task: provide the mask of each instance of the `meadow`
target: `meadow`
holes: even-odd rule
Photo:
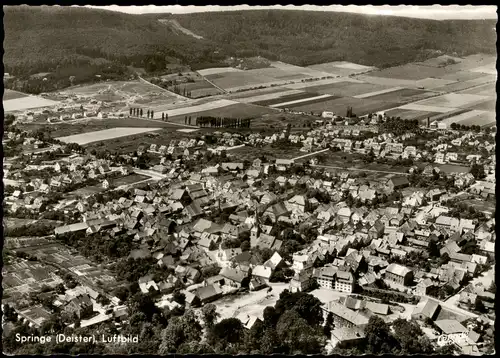
[[[66,143],[76,143],[80,145],[85,145],[94,142],[98,142],[128,136],[150,132],[155,131],[162,128],[142,128],[120,127],[98,131],[79,134],[63,137],[56,138],[59,140]]]

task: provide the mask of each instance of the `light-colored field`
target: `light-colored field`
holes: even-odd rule
[[[285,89],[284,91],[259,95],[250,97],[243,98],[239,98],[237,102],[248,103],[253,103],[261,101],[269,100],[295,94],[302,93],[302,91],[298,90],[287,90]]]
[[[279,81],[275,79],[264,76],[257,75],[252,73],[248,71],[242,71],[240,72],[229,72],[213,75],[207,76],[207,78],[216,85],[230,92],[233,92],[241,89],[262,86],[269,86],[274,83],[279,84],[283,84],[287,81]]]
[[[309,74],[293,71],[282,70],[274,67],[269,67],[271,68],[267,68],[248,70],[244,72],[257,76],[262,76],[272,78],[278,80],[297,80],[311,78]]]
[[[449,125],[453,123],[456,123],[463,124],[460,122],[476,117],[485,113],[485,111],[476,110],[472,110],[452,117],[447,118],[441,121],[441,122],[446,124]]]
[[[338,115],[345,115],[348,106],[353,107],[353,111],[357,116],[389,109],[397,107],[397,103],[377,101],[369,99],[360,99],[352,97],[343,97],[330,100],[326,99],[323,101],[310,104],[301,104],[293,106],[293,109],[298,111],[311,112],[331,111]]]
[[[305,104],[309,102],[314,101],[321,99],[326,99],[332,97],[331,95],[325,94],[324,95],[320,95],[315,97],[300,99],[292,101],[284,102],[272,105],[268,107],[275,108],[303,103]]]
[[[80,134],[57,138],[59,140],[66,143],[76,143],[80,145],[84,145],[89,143],[108,140],[121,137],[134,135],[159,130],[162,128],[142,128],[120,127],[109,129],[104,130],[91,132]]]
[[[488,84],[487,84],[468,89],[460,92],[462,94],[471,94],[485,96],[495,96],[496,98],[496,84],[494,83],[490,83]]]
[[[418,87],[422,87],[425,89],[432,89],[443,86],[448,85],[455,82],[454,80],[450,80],[434,78],[427,78],[420,80],[416,81],[416,86]]]
[[[186,107],[165,110],[163,113],[167,113],[169,117],[172,117],[182,115],[188,115],[191,113],[200,112],[220,108],[234,104],[239,103],[231,100],[222,99],[202,104]],[[162,117],[162,112],[155,111],[154,118],[158,118],[158,119]]]
[[[347,75],[362,73],[377,69],[375,67],[367,66],[362,65],[344,61],[337,61],[334,62],[319,64],[308,66],[308,68],[319,71],[333,74],[339,76],[349,76]]]
[[[353,97],[357,98],[367,98],[378,95],[393,92],[404,88],[402,87],[391,87],[393,88],[384,89],[376,91],[365,93],[366,94],[356,95]]]
[[[495,63],[492,63],[492,64],[475,68],[474,68],[469,71],[473,72],[477,72],[489,74],[497,76],[497,72],[495,67]]]
[[[485,127],[490,125],[494,123],[496,123],[496,114],[492,112],[484,111],[476,111],[478,112],[482,112],[477,115],[473,117],[465,119],[459,122],[459,124],[464,125],[478,125],[482,127]]]
[[[472,104],[487,100],[488,97],[469,94],[448,93],[444,95],[424,100],[418,102],[419,105],[432,106],[442,107],[459,108],[466,108]]]
[[[303,89],[311,87],[326,85],[343,82],[359,83],[363,82],[352,78],[333,78],[331,79],[326,79],[301,83],[297,83],[284,86],[285,87],[291,89]]]
[[[59,102],[51,100],[36,96],[28,96],[26,97],[16,98],[4,101],[3,102],[4,112],[18,111],[22,111],[28,109],[47,107],[56,106]]]
[[[392,87],[401,86],[401,87],[416,88],[416,80],[401,79],[386,77],[378,77],[372,76],[371,72],[370,75],[362,75],[356,76],[356,80],[357,79],[364,82],[375,84]]]
[[[444,107],[434,106],[430,105],[426,105],[414,103],[412,103],[397,107],[400,109],[404,109],[417,111],[432,112],[444,113],[456,110],[456,108]]]
[[[207,76],[216,74],[220,74],[230,72],[241,72],[242,70],[231,67],[223,67],[219,68],[210,68],[197,71],[200,75],[205,76]]]
[[[299,74],[305,74],[315,78],[329,77],[333,75],[332,74],[327,72],[315,70],[311,68],[297,66],[285,63],[278,61],[274,62],[271,62],[271,67],[272,67],[285,71],[292,73]]]
[[[492,98],[492,99],[476,104],[468,108],[472,109],[486,111],[492,112],[496,112],[496,102],[497,102],[496,98]]]
[[[447,67],[441,68],[427,66],[423,66],[412,63],[404,65],[393,67],[377,71],[370,72],[370,76],[389,78],[411,80],[415,81],[423,79],[430,77],[439,77],[447,73],[454,72],[451,68]]]

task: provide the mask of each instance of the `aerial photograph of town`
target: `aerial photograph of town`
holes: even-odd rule
[[[139,354],[144,355],[190,354],[455,355],[495,355],[495,284],[497,6],[339,6],[31,6],[3,6],[4,46],[3,138],[2,350],[7,355]]]

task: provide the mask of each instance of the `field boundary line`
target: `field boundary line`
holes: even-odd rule
[[[331,150],[328,148],[315,152],[306,154],[295,158],[291,159],[293,161],[305,158],[311,156],[313,156],[317,154],[325,152]]]
[[[221,91],[225,94],[228,94],[229,92],[222,88],[218,86],[214,83],[204,76],[202,76],[203,79],[213,86]]]
[[[409,176],[410,174],[409,173],[401,172],[396,172],[377,170],[363,169],[359,168],[355,168],[349,167],[351,168],[343,167],[330,166],[320,165],[310,165],[313,167],[325,168],[330,169],[348,170],[353,171],[362,171],[378,173],[391,174],[400,175],[404,175]]]

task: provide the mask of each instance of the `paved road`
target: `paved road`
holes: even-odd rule
[[[377,173],[391,174],[400,175],[410,175],[409,173],[401,172],[384,171],[380,170],[361,169],[359,168],[351,168],[332,166],[316,165],[312,165],[312,167],[326,168],[329,169],[345,170],[356,171],[370,172]]]
[[[151,179],[158,181],[166,178],[166,175],[150,170],[134,169],[134,172],[138,174],[147,176],[151,177]]]

